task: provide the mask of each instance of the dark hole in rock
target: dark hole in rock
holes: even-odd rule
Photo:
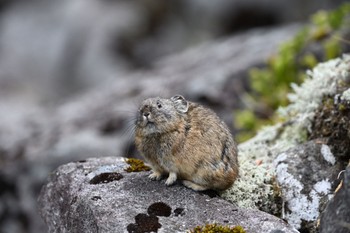
[[[225,223],[229,223],[229,221],[227,220],[222,221]]]
[[[130,233],[140,233],[153,232],[157,232],[159,228],[160,229],[162,225],[159,222],[159,218],[153,215],[150,216],[146,214],[137,214],[139,215],[135,216],[135,224],[133,223],[128,225],[127,227],[127,231]]]
[[[80,160],[77,162],[82,163],[88,162],[85,160]]]
[[[171,207],[168,205],[162,202],[156,202],[149,206],[148,210],[147,211],[149,215],[163,216],[168,217],[171,215]]]
[[[113,173],[102,173],[98,175],[91,179],[89,183],[91,184],[95,184],[108,183],[114,181],[119,180],[124,177],[122,175],[122,174],[115,172]]]
[[[184,208],[176,208],[174,211],[175,216],[182,216],[186,213],[184,213]]]
[[[103,199],[99,196],[94,196],[90,199],[94,201],[95,201]]]
[[[143,232],[138,225],[139,224],[129,224],[127,227],[127,231],[130,233],[136,233]]]
[[[212,190],[204,190],[206,191],[202,191],[199,193],[206,195],[210,197],[210,198],[219,197],[219,195],[216,191]]]

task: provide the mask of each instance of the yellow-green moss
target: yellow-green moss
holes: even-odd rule
[[[194,230],[189,231],[189,233],[246,233],[242,226],[238,226],[232,227],[219,225],[215,223],[216,224],[207,224],[204,226],[198,226],[193,229]]]
[[[339,104],[338,108],[340,112],[341,111],[345,111],[347,108],[348,107],[344,104]]]
[[[129,158],[124,161],[128,164],[129,164],[129,168],[128,166],[125,170],[127,172],[134,172],[149,171],[151,170],[150,167],[146,166],[143,161],[139,159]]]

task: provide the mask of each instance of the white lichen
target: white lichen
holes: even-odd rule
[[[309,77],[299,86],[292,84],[291,86],[294,92],[288,95],[290,103],[287,107],[279,108],[278,112],[280,116],[289,119],[293,118],[295,122],[310,131],[315,112],[321,104],[324,96],[336,95],[338,85],[349,80],[350,72],[350,55],[343,55],[343,58],[334,59],[324,63],[321,63],[315,67],[312,71],[306,71]]]
[[[350,101],[350,88],[348,89],[342,93],[342,95],[340,97],[341,100],[344,101]]]
[[[322,194],[329,194],[331,189],[331,183],[327,180],[323,180],[318,182],[314,185],[314,189],[317,193]]]
[[[303,193],[304,186],[302,182],[295,175],[288,172],[288,164],[282,162],[287,160],[287,156],[284,152],[277,157],[275,162],[276,166],[276,173],[278,173],[277,180],[279,184],[283,191],[284,209],[282,218],[287,219],[289,224],[296,228],[300,228],[300,224],[302,223],[302,220],[307,221],[314,221],[318,218],[319,214],[319,205],[321,198],[329,194],[331,189],[331,183],[327,180],[322,180],[314,184],[312,190],[308,193]],[[293,156],[298,156],[297,154]]]
[[[334,165],[336,161],[335,158],[330,149],[327,145],[323,144],[321,147],[321,153],[323,157],[326,161],[332,165]]]
[[[350,55],[344,55],[343,57],[320,64],[311,71],[307,71],[308,77],[301,86],[292,83],[292,88],[294,92],[288,95],[290,102],[288,106],[279,108],[277,113],[285,122],[264,128],[253,138],[239,145],[240,177],[231,188],[222,193],[222,197],[243,207],[256,208],[261,208],[260,203],[273,206],[275,170],[273,162],[279,154],[307,140],[307,132],[311,132],[312,122],[316,111],[320,106],[324,97],[327,96],[335,95],[339,84],[349,81],[350,67]],[[301,183],[286,173],[284,178],[277,182],[291,182],[293,188],[290,193],[282,193],[287,196],[288,206],[293,211],[290,213],[286,213],[286,220],[294,226],[298,228],[302,220],[315,220],[319,213],[318,211],[320,184],[317,184],[314,190],[310,193],[311,201],[304,195],[299,194],[302,188]],[[328,162],[333,163],[332,157],[327,152],[324,156]],[[286,165],[280,164],[279,170],[285,169]],[[345,93],[345,99],[349,93]],[[259,159],[259,163],[255,162]],[[294,196],[294,198],[288,198]]]

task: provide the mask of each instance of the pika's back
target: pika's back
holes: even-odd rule
[[[221,139],[221,137],[225,138],[229,137],[232,138],[227,126],[216,114],[216,113],[209,109],[198,104],[194,103],[190,103],[188,111],[188,115],[186,125],[187,123],[188,133],[201,134],[197,136],[202,136],[202,139],[206,139],[207,135],[209,137],[207,139],[212,140]],[[214,137],[216,134],[217,138]]]

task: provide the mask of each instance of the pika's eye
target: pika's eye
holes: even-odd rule
[[[157,106],[158,108],[162,108],[162,104],[161,106],[160,102],[157,102]]]

